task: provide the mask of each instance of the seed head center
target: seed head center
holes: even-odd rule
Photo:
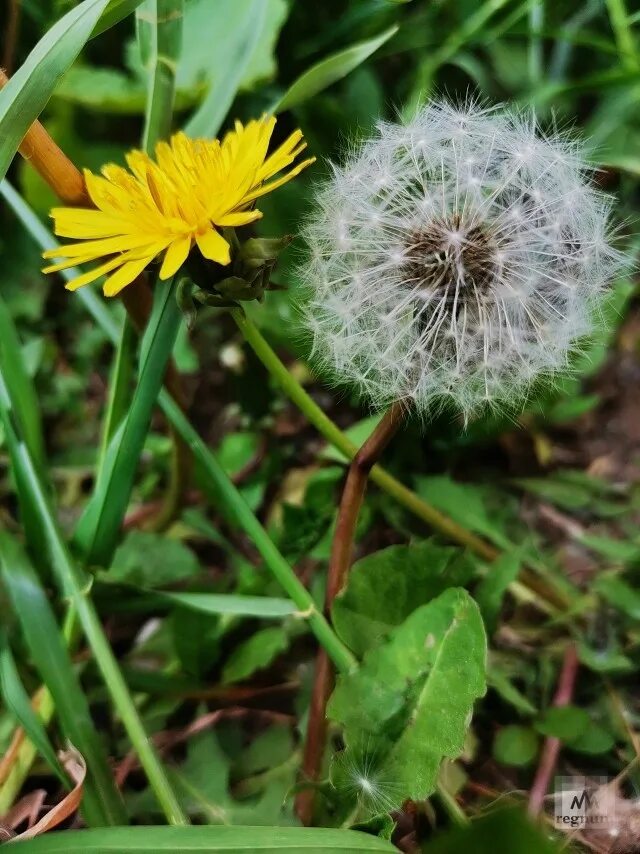
[[[410,233],[406,239],[404,255],[405,260],[404,271],[407,283],[424,291],[441,296],[446,299],[452,299],[456,293],[470,289],[480,293],[488,290],[500,267],[498,247],[495,238],[485,225],[474,222],[466,223],[461,216],[455,215],[448,218],[435,218]]]

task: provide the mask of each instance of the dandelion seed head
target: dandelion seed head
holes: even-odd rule
[[[307,297],[303,319],[313,338],[313,356],[319,365],[356,388],[378,408],[404,399],[422,416],[450,401],[467,418],[478,409],[523,397],[535,378],[566,369],[570,352],[593,326],[598,299],[623,265],[623,255],[611,245],[610,200],[593,187],[580,144],[566,134],[542,134],[532,113],[468,103],[459,107],[442,100],[423,107],[407,125],[379,122],[377,136],[352,153],[343,167],[332,166],[332,178],[318,191],[316,210],[304,231],[313,261],[302,269]]]

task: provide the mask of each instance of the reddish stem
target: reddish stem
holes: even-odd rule
[[[560,740],[549,736],[544,743],[539,764],[530,793],[528,811],[531,816],[536,816],[541,812],[557,762],[561,746]],[[553,704],[554,708],[570,705],[573,696],[579,663],[576,647],[571,642],[565,651],[557,689]]]
[[[333,601],[344,585],[352,560],[356,527],[366,490],[369,473],[403,422],[404,409],[401,403],[394,403],[355,456],[350,465],[340,503],[329,565],[325,603],[325,611],[328,617]],[[325,652],[321,648],[317,655],[307,732],[302,768],[305,779],[310,782],[316,781],[320,773],[326,738],[326,708],[334,683],[333,668]],[[296,798],[296,812],[303,825],[309,825],[312,821],[315,790],[310,787],[299,792]]]

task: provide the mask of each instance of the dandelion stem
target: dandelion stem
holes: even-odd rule
[[[344,454],[348,461],[353,459],[358,451],[357,447],[320,408],[285,366],[252,321],[240,309],[231,311],[233,318],[249,344],[272,377],[276,380],[285,393],[329,443]],[[500,556],[500,551],[423,500],[379,465],[375,464],[370,473],[370,479],[385,492],[417,517],[449,540],[467,548],[482,559],[492,562]],[[523,566],[518,581],[556,609],[567,610],[571,602],[563,592],[551,586],[532,569]]]
[[[531,816],[537,816],[541,811],[559,755],[561,744],[559,739],[549,736],[544,743],[539,764],[531,790],[529,800],[528,811]],[[554,708],[570,705],[573,696],[579,662],[576,648],[573,642],[570,642],[565,651],[556,694],[553,703]]]
[[[364,498],[370,471],[403,422],[404,410],[402,404],[397,402],[391,406],[370,436],[356,454],[350,464],[339,508],[329,565],[325,605],[325,610],[328,618],[333,601],[344,585],[352,560],[357,522]],[[320,648],[317,658],[303,762],[303,771],[307,780],[315,782],[320,772],[326,737],[326,706],[333,687],[333,672],[325,651]],[[309,826],[313,816],[314,789],[306,788],[299,793],[296,800],[296,811],[302,823]]]

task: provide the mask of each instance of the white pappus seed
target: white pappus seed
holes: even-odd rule
[[[534,378],[566,368],[569,351],[593,325],[597,300],[623,264],[623,255],[611,246],[610,200],[591,186],[590,173],[578,142],[566,134],[543,135],[530,112],[484,107],[472,102],[460,107],[441,101],[428,104],[406,125],[379,123],[377,137],[363,144],[342,167],[333,166],[333,177],[318,191],[316,208],[304,231],[313,261],[302,268],[305,295],[304,324],[313,336],[313,358],[340,381],[352,384],[378,408],[403,399],[422,416],[450,401],[466,418],[484,405],[494,406],[524,396]]]

